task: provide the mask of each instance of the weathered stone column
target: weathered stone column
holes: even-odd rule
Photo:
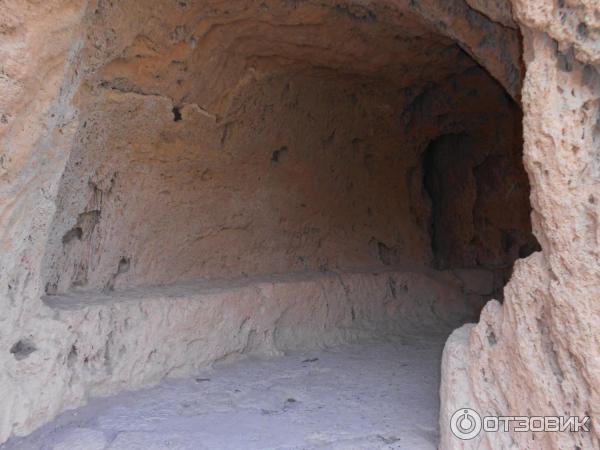
[[[440,421],[443,449],[474,448],[583,449],[600,447],[600,347],[597,342],[600,319],[599,225],[598,220],[600,200],[600,103],[599,46],[600,8],[595,1],[571,1],[519,0],[513,2],[514,13],[523,33],[526,74],[522,98],[524,112],[525,164],[531,182],[534,232],[542,247],[542,251],[516,263],[512,279],[506,287],[504,305],[492,300],[485,308],[477,325],[466,325],[452,334],[445,348],[441,393],[442,407]],[[461,441],[450,434],[449,423],[453,411],[465,407],[473,408],[482,415],[523,416],[591,416],[593,425],[590,433],[484,433],[470,441]]]

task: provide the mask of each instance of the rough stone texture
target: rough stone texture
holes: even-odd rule
[[[600,76],[598,72],[598,44],[597,33],[600,8],[594,1],[556,1],[513,1],[514,11],[523,31],[527,72],[523,94],[525,148],[524,157],[532,186],[533,228],[543,250],[517,262],[512,278],[505,289],[504,304],[492,301],[486,306],[477,325],[459,329],[449,339],[444,356],[441,394],[442,404],[441,418],[442,448],[473,448],[584,449],[600,447],[600,349],[598,341],[600,279],[598,252],[598,206],[600,197],[598,159],[600,148]],[[467,405],[483,414],[522,415],[590,415],[593,423],[590,433],[492,433],[464,443],[451,436],[448,425],[452,412]]]
[[[477,285],[470,286],[455,274],[431,271],[416,272],[406,269],[401,272],[329,274],[317,273],[265,279],[244,279],[222,282],[181,284],[158,288],[126,290],[111,295],[79,294],[46,297],[46,305],[52,308],[54,321],[68,329],[68,335],[36,333],[29,348],[24,344],[14,356],[15,368],[12,374],[32,396],[20,397],[10,410],[17,433],[27,432],[47,420],[50,412],[82,405],[89,396],[106,395],[155,383],[166,377],[188,376],[216,361],[244,354],[275,355],[287,350],[314,348],[393,334],[443,330],[472,317],[473,306],[463,300],[464,290],[477,291]],[[50,366],[44,361],[50,351],[57,352]],[[481,296],[470,300],[482,304]]]
[[[437,423],[439,404],[436,388],[439,383],[439,363],[446,334],[407,336],[324,349],[292,351],[278,358],[265,358],[256,355],[216,364],[191,378],[165,381],[154,387],[104,398],[93,399],[84,407],[68,411],[25,438],[14,438],[3,446],[3,450],[254,450],[435,450],[438,443]]]
[[[431,88],[424,88],[416,100],[413,92],[397,91],[370,79],[320,79],[317,74],[267,77],[250,85],[235,99],[235,112],[222,127],[199,111],[197,102],[181,106],[181,120],[173,121],[172,102],[164,97],[102,89],[81,114],[83,123],[59,190],[56,215],[45,256],[45,292],[63,293],[73,289],[89,291],[211,278],[311,270],[341,270],[383,264],[427,264],[433,257],[430,244],[431,220],[435,225],[434,248],[442,267],[509,269],[519,253],[535,244],[529,230],[528,184],[520,162],[520,113],[484,71],[473,68]],[[422,159],[428,140],[440,134],[461,133],[469,143],[457,159],[458,149],[451,148],[439,163],[456,160],[456,171],[434,165],[438,154]],[[423,188],[423,176],[441,184],[438,190]],[[451,259],[439,241],[444,240],[454,254]],[[471,183],[461,191],[456,187],[467,180]],[[510,207],[511,214],[497,213]],[[450,202],[441,191],[453,195]],[[455,214],[462,207],[466,214]]]
[[[254,288],[246,288],[249,298],[230,300],[232,308],[206,312],[207,330],[171,329],[170,324],[186,323],[184,312],[203,312],[203,301],[157,298],[148,285],[192,280],[302,270],[394,265],[409,259],[412,266],[396,276],[422,272],[435,256],[429,246],[431,214],[420,156],[438,136],[465,133],[481,141],[481,159],[496,152],[484,148],[496,144],[508,162],[513,160],[515,114],[511,98],[519,99],[521,73],[518,31],[489,19],[462,0],[410,2],[233,2],[52,0],[47,2],[6,0],[0,6],[0,372],[0,443],[15,433],[26,434],[65,409],[82,404],[87,396],[152,383],[169,373],[183,373],[231,351],[281,348],[354,338],[345,328],[353,310],[329,283],[339,316],[323,318],[331,329],[317,328],[309,304],[321,312],[324,303],[311,303],[303,285],[270,300],[275,311],[259,328],[267,333],[248,340],[250,328],[235,338],[230,329],[214,326],[230,314],[238,316],[226,326],[241,326],[244,317],[259,318],[244,301],[258,301]],[[444,275],[443,289],[428,275],[410,298],[401,320],[418,323],[430,317],[411,313],[431,304],[430,292],[476,310],[483,294],[489,295],[499,284],[489,272],[470,267]],[[365,315],[395,328],[401,316],[395,306],[371,299],[401,289],[383,277],[378,289],[358,290]],[[170,348],[161,364],[145,364],[157,337],[172,334],[185,347],[199,335],[211,340],[194,361]],[[558,229],[557,234],[537,232],[544,246],[555,245],[557,258],[567,252],[558,243],[573,230]],[[288,183],[312,174],[334,194],[306,183],[291,191]],[[124,320],[146,321],[158,329],[135,328],[129,343]],[[554,194],[547,202],[576,204],[559,187],[546,186]],[[544,197],[537,193],[537,228],[555,219],[543,216]],[[530,74],[528,91],[534,99],[545,72],[538,68],[538,80]],[[274,324],[280,302],[290,302],[289,319]],[[589,78],[594,72],[579,66],[563,75],[566,84],[579,73]],[[143,288],[144,298],[129,300],[119,290]],[[492,219],[489,234],[501,237],[506,225]],[[507,208],[507,185],[498,186],[499,208]],[[572,66],[569,52],[562,57],[546,52],[566,69]],[[513,246],[497,252],[500,239],[490,244],[491,254],[513,254]],[[305,222],[307,216],[324,225],[314,233]],[[241,262],[236,262],[235,245],[248,246]],[[210,238],[208,248],[186,239],[204,236]],[[531,118],[531,140],[543,123]],[[366,175],[358,171],[358,162],[378,172]],[[311,197],[319,208],[302,207],[304,197]],[[262,176],[270,189],[263,189],[250,175]],[[205,176],[211,197],[198,192]],[[526,216],[529,208],[521,200],[516,215]],[[251,191],[259,201],[240,207]],[[277,133],[259,134],[259,130],[277,124]],[[441,314],[445,320],[459,319],[448,308]],[[343,174],[328,175],[344,159]],[[64,295],[42,302],[45,291]],[[526,100],[527,114],[535,115],[533,100]],[[526,37],[530,49],[537,38],[533,30]],[[288,137],[302,143],[303,149],[288,143]],[[270,218],[260,213],[283,208]],[[159,312],[176,315],[170,323]],[[567,120],[569,134],[579,129]],[[320,167],[316,156],[324,158],[328,166]],[[218,178],[227,170],[228,185]],[[155,243],[161,239],[170,242],[163,248]],[[267,247],[270,232],[276,245]],[[246,225],[262,235],[253,237]],[[238,166],[226,164],[236,156]]]
[[[520,128],[516,122],[521,116],[515,115],[505,122],[506,128],[496,130],[487,139],[467,133],[445,134],[430,142],[424,156],[424,184],[432,203],[432,227],[431,238],[436,266],[441,268],[456,267],[484,267],[492,269],[505,270],[509,276],[512,264],[517,258],[528,255],[539,246],[529,231],[529,215],[523,213],[529,210],[528,198],[523,193],[528,191],[529,185],[526,175],[520,163],[522,157]],[[481,143],[498,140],[501,135],[508,146],[484,146],[483,152]],[[501,192],[507,208],[503,208],[497,194]]]
[[[60,175],[68,158],[70,141],[77,127],[77,120],[70,103],[76,86],[75,73],[67,68],[77,49],[77,29],[83,16],[84,2],[70,1],[28,2],[12,1],[2,3],[1,23],[0,58],[3,62],[1,71],[0,140],[0,289],[1,315],[0,337],[1,349],[0,393],[2,408],[0,416],[0,441],[4,441],[23,418],[28,403],[39,397],[42,386],[34,382],[36,377],[24,377],[17,367],[27,360],[14,357],[10,350],[32,350],[27,337],[41,332],[48,347],[35,346],[46,355],[45,372],[53,371],[56,377],[44,388],[60,396],[67,372],[58,373],[53,368],[59,345],[70,336],[65,326],[51,319],[51,312],[40,302],[40,265],[47,236],[47,229],[54,211],[54,199]],[[50,405],[46,405],[45,419],[57,413]],[[24,345],[14,347],[21,340]],[[14,414],[19,409],[21,417]]]
[[[513,0],[515,12],[524,29],[536,30],[545,34],[556,42],[562,52],[572,52],[577,60],[584,64],[591,64],[597,66],[600,62],[600,16],[598,12],[598,3],[594,0],[562,0],[554,2],[546,2],[542,0],[525,1]]]
[[[468,3],[464,1],[453,1],[425,0],[419,2],[411,1],[410,6],[415,8],[421,15],[436,26],[441,33],[446,34],[460,43],[461,47],[492,74],[505,88],[514,99],[519,99],[523,72],[520,61],[520,41],[518,32],[492,20],[479,10],[485,11],[491,8],[479,6],[475,9]],[[501,5],[504,0],[496,0],[496,5]],[[496,6],[494,10],[502,10],[502,6]]]
[[[470,7],[480,12],[490,19],[507,27],[516,28],[517,26],[512,17],[512,6],[510,0],[466,0]]]

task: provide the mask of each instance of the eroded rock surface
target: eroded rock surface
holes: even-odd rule
[[[523,93],[525,149],[524,160],[532,185],[533,227],[543,251],[517,262],[513,275],[505,290],[505,304],[492,301],[486,307],[477,326],[457,330],[448,341],[443,368],[441,430],[443,448],[526,448],[533,449],[596,448],[600,447],[599,422],[600,352],[597,341],[598,331],[600,281],[598,267],[598,153],[600,146],[600,79],[597,62],[597,22],[600,12],[595,2],[579,1],[544,2],[540,1],[514,1],[513,8],[523,31],[527,72]],[[449,416],[457,409],[466,406],[479,410],[482,415],[527,415],[590,416],[593,424],[589,433],[489,433],[471,441],[461,442],[449,434]]]
[[[274,358],[252,356],[217,364],[211,369],[204,369],[193,378],[165,381],[155,387],[90,401],[85,407],[70,411],[26,437],[9,441],[2,450],[39,450],[49,448],[59,450],[171,450],[263,450],[267,448],[318,450],[400,450],[433,450],[437,448],[437,412],[439,405],[436,388],[439,382],[439,361],[444,339],[433,335],[347,345],[338,348],[288,352],[285,356]]]
[[[354,77],[346,81],[320,73],[265,76],[242,90],[234,101],[234,113],[219,120],[194,102],[180,104],[176,118],[172,101],[164,96],[139,94],[100,87],[86,105],[81,128],[59,189],[57,209],[45,257],[45,291],[50,294],[79,290],[107,290],[192,280],[310,270],[343,270],[378,265],[427,264],[434,258],[441,261],[440,267],[508,269],[518,254],[536,245],[529,231],[528,183],[519,162],[520,116],[517,108],[481,69],[472,67],[431,87],[399,89],[369,78]],[[426,156],[432,138],[458,134],[470,142],[463,153],[453,147],[436,168],[437,153]],[[445,165],[449,159],[456,161],[458,173]],[[466,179],[470,186],[461,192],[455,188]],[[456,214],[461,207],[467,212],[464,217]],[[494,214],[510,207],[511,213]],[[439,183],[439,190],[426,184]],[[453,49],[452,57],[463,57]]]
[[[360,337],[349,324],[373,316],[391,332],[403,322],[428,322],[430,315],[413,313],[445,298],[440,317],[449,322],[465,318],[450,311],[477,311],[482,299],[498,292],[515,257],[525,257],[537,246],[529,231],[528,185],[519,164],[522,75],[520,35],[524,40],[527,72],[523,93],[525,164],[532,186],[533,226],[543,251],[519,262],[505,293],[506,303],[490,302],[476,327],[453,335],[448,348],[463,359],[445,358],[441,430],[443,449],[464,445],[450,438],[444,417],[464,403],[490,414],[594,413],[598,406],[597,297],[598,120],[598,8],[593,1],[507,1],[237,2],[58,0],[44,2],[8,0],[0,6],[0,166],[0,440],[35,429],[65,409],[79,405],[90,395],[143,386],[171,373],[183,374],[230,352],[308,346]],[[261,298],[262,288],[246,287],[208,311],[200,293],[186,292],[188,302],[163,296],[196,279],[236,278],[302,271],[325,273],[388,266],[399,280],[432,265],[453,269],[422,280],[423,288],[400,295],[402,285],[383,277],[373,286],[359,276],[357,305],[337,283],[320,281]],[[482,447],[597,448],[597,433],[543,436],[495,434],[473,444]],[[173,346],[190,346],[195,352],[157,350],[159,336]],[[458,146],[465,162],[444,154]],[[436,200],[456,206],[448,210],[436,208]],[[134,289],[144,294],[131,300],[125,293]],[[328,300],[339,316],[327,316]],[[197,332],[208,343],[201,350]],[[261,321],[259,303],[268,313]],[[448,189],[461,194],[449,200]]]

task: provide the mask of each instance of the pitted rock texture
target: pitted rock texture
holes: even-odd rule
[[[600,197],[598,159],[600,144],[600,75],[598,70],[596,30],[600,9],[594,1],[513,1],[513,8],[523,31],[527,72],[523,93],[525,149],[524,160],[531,182],[534,232],[543,250],[516,263],[513,275],[505,290],[504,304],[493,301],[486,306],[477,325],[464,327],[454,333],[447,343],[442,370],[440,430],[442,434],[441,448],[489,449],[502,448],[553,449],[575,448],[583,449],[600,447],[600,348],[598,344],[600,278],[598,252],[598,201]],[[488,433],[470,441],[463,442],[453,437],[447,424],[453,411],[468,406],[485,415],[591,416],[591,432],[569,433]]]
[[[382,5],[363,6],[271,3],[181,4],[167,14],[168,2],[141,3],[133,0],[116,4],[101,3],[86,16],[87,36],[80,55],[84,77],[77,96],[80,123],[57,197],[57,210],[49,236],[43,267],[45,291],[50,294],[78,290],[95,291],[212,278],[312,270],[342,270],[403,263],[426,264],[438,256],[432,254],[430,221],[436,221],[436,199],[422,185],[427,174],[421,157],[430,142],[442,134],[463,133],[471,146],[459,157],[467,172],[479,171],[470,187],[453,200],[474,212],[457,226],[460,236],[443,236],[460,255],[442,267],[484,267],[508,272],[519,248],[534,246],[530,232],[527,180],[519,162],[521,113],[496,82],[453,41],[442,35],[421,17],[420,7],[391,13]],[[483,196],[490,196],[498,209],[515,211],[506,221],[495,219]],[[510,168],[500,183],[492,167]],[[499,32],[496,24],[489,23],[489,32]],[[509,43],[514,33],[503,35]]]
[[[269,277],[274,273],[348,271],[410,263],[410,272],[424,273],[429,265],[453,269],[442,290],[431,276],[409,299],[403,316],[391,302],[370,300],[372,292],[359,289],[367,316],[391,325],[386,330],[430,320],[413,312],[445,298],[449,306],[440,313],[445,322],[460,321],[453,309],[474,311],[501,286],[516,255],[523,256],[536,245],[529,232],[528,187],[517,161],[522,77],[519,30],[505,24],[503,3],[453,1],[289,2],[52,0],[47,2],[7,0],[0,5],[0,324],[0,443],[15,433],[26,434],[63,410],[82,404],[88,395],[141,386],[247,346],[248,351],[275,348],[273,335],[233,338],[226,317],[240,304],[254,321],[261,316],[242,299],[202,314],[199,303],[154,299],[153,289],[173,289],[197,279]],[[435,242],[435,188],[427,189],[424,155],[435,141],[456,135],[468,138],[465,162],[471,170],[460,198],[473,207],[471,214],[440,213],[443,218],[466,218],[464,231],[450,221],[452,233],[442,242],[461,256],[448,263]],[[298,289],[270,302],[288,301],[292,319],[261,325],[260,331],[276,330],[283,347],[355,338],[343,330],[354,315],[345,302],[338,318],[325,316],[321,329],[309,314],[328,308],[325,294],[311,304]],[[207,346],[217,350],[189,358],[178,350],[155,365],[148,358],[155,348],[152,325],[187,346],[199,332],[180,316],[198,307],[198,319],[206,320]],[[580,53],[593,62],[593,48],[582,44],[571,52],[556,46],[542,57],[556,58],[565,87],[577,76],[594,78],[594,72],[575,63]],[[557,258],[569,251],[559,244],[572,230],[558,229],[555,236],[538,231],[554,219],[541,213],[557,201],[574,203],[572,197],[545,198],[534,190],[538,235],[545,252],[555,244]],[[142,325],[131,333],[139,338],[133,354],[121,343],[128,314]],[[543,120],[526,117],[526,131],[545,139]],[[587,221],[577,228],[584,242],[592,236],[594,217],[582,212]],[[546,83],[530,75],[527,96],[545,95],[536,83]],[[132,289],[151,294],[140,299],[113,303]],[[498,167],[506,168],[512,182],[485,183],[498,175]],[[537,115],[532,98],[525,97],[526,114]],[[528,21],[524,5],[515,5],[513,13]],[[574,139],[581,126],[574,118],[568,129]],[[536,184],[557,193],[550,181],[542,185],[543,169]],[[583,263],[594,287],[591,259]],[[401,287],[392,283],[385,288],[394,297]],[[511,210],[511,222],[493,210]],[[347,301],[327,284],[335,301]],[[458,177],[442,185],[459,186]],[[157,315],[171,312],[174,322]],[[595,119],[591,108],[584,119]],[[45,294],[58,301],[41,301]]]

